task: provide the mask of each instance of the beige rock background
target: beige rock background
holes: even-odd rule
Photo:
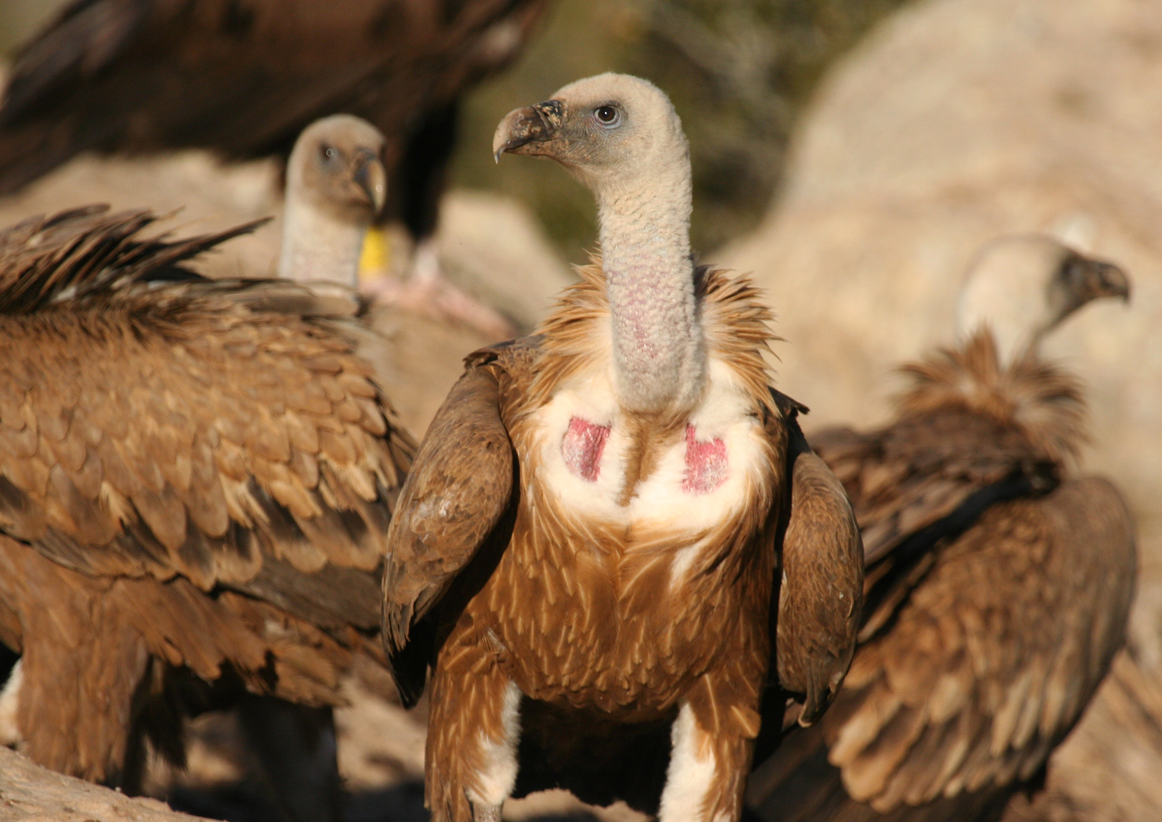
[[[4,822],[197,822],[195,817],[171,811],[164,803],[144,798],[132,799],[114,791],[41,768],[13,751],[0,747],[0,819]]]

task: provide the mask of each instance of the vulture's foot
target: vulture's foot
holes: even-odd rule
[[[474,822],[501,822],[502,818],[501,813],[501,807],[497,805],[480,805],[472,802],[473,818]]]
[[[414,257],[411,276],[404,280],[385,275],[365,282],[362,286],[363,293],[378,302],[469,325],[496,341],[511,339],[518,332],[510,321],[494,309],[479,302],[451,283],[441,273],[434,244],[429,241],[419,244]]]

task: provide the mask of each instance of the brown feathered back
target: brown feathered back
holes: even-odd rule
[[[153,215],[86,209],[28,222],[1,235],[0,312],[0,524],[3,561],[19,571],[0,580],[0,595],[12,616],[4,641],[24,651],[22,692],[41,695],[20,700],[18,722],[34,757],[53,767],[96,779],[120,771],[126,736],[149,716],[141,701],[168,694],[166,683],[182,669],[209,683],[231,670],[249,690],[312,704],[334,704],[338,678],[357,651],[377,657],[378,567],[392,504],[415,447],[384,397],[363,350],[369,343],[352,295],[318,294],[291,282],[209,282],[177,265],[252,225],[211,237],[178,240],[144,235]]]
[[[1031,445],[1052,461],[1063,464],[1077,458],[1080,446],[1086,441],[1084,400],[1077,377],[1039,357],[1034,349],[1028,349],[1006,368],[1000,364],[995,339],[989,331],[979,331],[963,346],[952,349],[941,349],[925,359],[902,366],[900,370],[913,379],[912,386],[901,395],[898,404],[900,417],[921,417],[959,407],[1020,431]]]

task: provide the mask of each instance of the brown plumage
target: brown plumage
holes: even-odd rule
[[[508,63],[520,49],[545,7],[544,0],[357,0],[321,3],[314,0],[76,0],[20,51],[13,66],[0,119],[0,192],[11,192],[85,150],[133,154],[189,147],[212,149],[231,160],[288,153],[300,132],[312,121],[333,113],[350,113],[367,119],[386,135],[394,213],[419,237],[434,229],[435,210],[453,140],[457,98],[466,87]]]
[[[491,714],[487,701],[505,697],[503,686],[489,687],[490,679],[512,678],[524,695],[521,745],[519,795],[561,784],[590,802],[629,801],[656,812],[668,758],[670,727],[679,698],[690,699],[700,717],[716,717],[722,737],[749,741],[758,731],[757,705],[769,650],[764,625],[780,546],[788,579],[780,604],[779,678],[788,689],[807,695],[813,714],[821,713],[846,671],[857,603],[815,609],[817,600],[859,592],[854,560],[837,573],[831,568],[859,543],[839,485],[809,451],[794,419],[800,407],[766,388],[766,372],[759,354],[769,338],[763,310],[748,283],[703,269],[699,283],[714,356],[745,366],[739,372],[761,392],[754,411],[764,422],[766,463],[787,466],[786,473],[770,473],[735,516],[702,534],[635,529],[632,535],[572,513],[535,481],[537,431],[531,420],[567,380],[594,367],[586,348],[608,315],[598,266],[589,266],[537,336],[477,353],[435,419],[417,455],[415,474],[404,490],[385,577],[387,637],[396,662],[394,669],[407,703],[419,697],[432,653],[437,653],[429,761],[450,756]],[[678,593],[672,589],[674,554],[693,542],[719,546],[702,554]],[[607,749],[600,767],[577,759],[578,737],[595,733]],[[437,818],[461,819],[454,794],[429,794]],[[631,766],[645,752],[661,770],[644,777]],[[685,423],[672,423],[657,448],[684,436]],[[638,723],[624,749],[618,750],[618,724]],[[586,560],[580,545],[594,545],[606,559]],[[800,530],[784,540],[780,515]],[[790,502],[817,509],[793,517]],[[570,770],[580,765],[593,769],[580,776]],[[794,613],[796,585],[803,609]],[[723,748],[720,759],[742,755]],[[503,729],[483,727],[498,738]]]
[[[794,419],[800,407],[771,391],[763,356],[771,339],[768,312],[747,280],[693,265],[683,250],[689,191],[684,137],[666,95],[638,78],[604,75],[567,86],[548,103],[510,113],[497,133],[500,150],[516,150],[537,123],[537,151],[572,162],[583,176],[595,168],[628,178],[624,210],[602,198],[603,258],[588,267],[534,336],[476,353],[436,417],[417,454],[391,527],[384,581],[384,639],[404,701],[415,701],[432,667],[430,723],[426,763],[427,800],[435,820],[497,820],[507,796],[558,786],[603,805],[619,798],[665,819],[736,820],[759,717],[758,708],[772,666],[818,715],[828,703],[849,663],[859,607],[862,562],[857,528],[841,488],[807,448]],[[632,126],[626,137],[585,135],[593,112]],[[677,176],[643,186],[649,205],[634,197],[640,171],[652,167]],[[657,228],[639,246],[634,217]],[[649,361],[641,378],[626,379],[639,365],[643,345]],[[777,610],[778,649],[772,650],[771,611]],[[555,145],[571,145],[578,155],[553,154]],[[623,241],[640,256],[629,261]]]
[[[1103,478],[1070,476],[1084,433],[1085,408],[1079,383],[1061,368],[1042,361],[1034,343],[1004,356],[987,327],[956,348],[941,350],[902,369],[911,380],[892,423],[873,432],[823,431],[810,440],[844,484],[860,522],[868,561],[861,643],[837,700],[818,726],[791,734],[752,777],[749,801],[758,818],[776,820],[977,820],[998,818],[1011,794],[1037,783],[1050,753],[1075,724],[1122,643],[1136,573],[1135,531],[1126,503],[1114,486]],[[1072,310],[1094,297],[1129,294],[1124,274],[1091,260],[1072,283],[1054,266],[1047,279],[1084,296],[1047,319],[1024,334],[1004,333],[1008,340],[1037,340]],[[1050,294],[1044,270],[1033,270],[1042,286],[1029,294]]]
[[[382,660],[378,645],[378,565],[394,499],[414,448],[382,394],[366,357],[375,340],[356,315],[358,305],[347,292],[317,293],[299,284],[271,281],[207,281],[181,266],[239,231],[181,240],[146,236],[154,216],[92,208],[27,221],[0,235],[0,640],[23,654],[18,673],[6,689],[27,755],[53,768],[94,780],[111,779],[133,791],[142,773],[145,737],[176,763],[182,761],[181,716],[251,693],[311,706],[336,705],[338,680],[358,653]]]

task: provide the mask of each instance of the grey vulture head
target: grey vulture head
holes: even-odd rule
[[[648,183],[678,204],[685,198],[687,215],[690,192],[689,148],[679,118],[667,96],[652,83],[633,76],[607,73],[573,82],[557,91],[550,100],[512,111],[500,122],[494,136],[493,149],[496,160],[505,152],[553,158],[594,191],[599,203],[611,201]]]
[[[1088,302],[1105,297],[1119,297],[1128,302],[1131,289],[1126,274],[1114,264],[1084,256],[1049,235],[1029,234],[1002,237],[984,246],[972,261],[957,305],[956,328],[958,336],[966,338],[987,324],[995,337],[1002,362],[1010,362],[1029,346],[1035,346],[1067,317]]]
[[[366,121],[350,115],[334,115],[315,122],[301,134],[288,160],[285,211],[286,218],[279,275],[287,279],[336,281],[355,286],[358,261],[364,235],[384,205],[387,189],[384,155],[385,139],[379,130]]]
[[[694,290],[694,272],[689,237],[692,196],[689,148],[678,116],[666,94],[648,81],[625,75],[608,73],[574,82],[557,91],[550,100],[510,112],[497,127],[493,143],[495,157],[505,152],[553,158],[593,191],[597,202],[601,256],[614,323],[613,347],[621,407],[646,414],[690,407],[701,394],[706,364]]]

